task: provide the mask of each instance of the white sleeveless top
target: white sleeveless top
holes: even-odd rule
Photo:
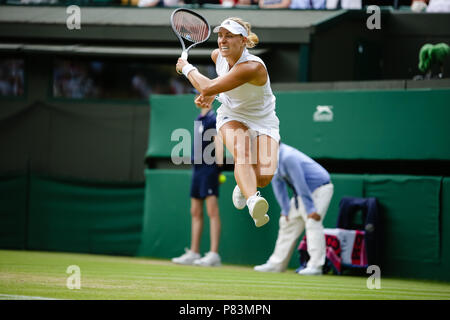
[[[275,97],[270,86],[270,82],[269,75],[267,75],[267,82],[262,86],[258,86],[248,83],[246,83],[229,91],[224,92],[219,94],[218,100],[221,102],[225,112],[239,115],[246,118],[252,119],[256,119],[264,117],[272,113],[275,109]],[[229,72],[229,65],[225,58],[219,53],[216,60],[216,71],[219,76],[221,76]],[[245,48],[241,56],[234,66],[249,61],[256,61],[260,63],[267,69],[263,61],[258,57],[249,53],[247,49]]]

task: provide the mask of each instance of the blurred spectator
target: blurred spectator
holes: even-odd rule
[[[12,59],[8,60],[0,60],[0,96],[18,96],[23,95],[24,91],[24,60],[18,59]]]
[[[166,7],[177,7],[181,6],[185,4],[196,4],[201,5],[208,4],[221,5],[225,7],[233,7],[238,0],[160,0],[163,2],[163,6]]]
[[[162,0],[139,0],[137,6],[140,7],[148,7],[163,6]]]
[[[94,63],[89,67],[88,63],[64,61],[55,67],[54,74],[54,85],[53,83],[54,96],[58,97],[77,98],[98,98],[100,95],[100,90],[92,77],[90,67],[94,67],[96,71],[100,67]]]
[[[20,3],[23,4],[56,4],[60,1],[56,0],[20,0]]]
[[[55,59],[53,70],[53,96],[57,97],[77,99],[89,98],[100,99],[132,99],[147,100],[151,94],[193,94],[192,86],[187,79],[179,77],[173,69],[172,65],[168,65],[146,61],[134,62],[121,59],[92,60],[76,58],[69,59]],[[7,79],[0,59],[0,93],[6,91],[7,86],[3,80]],[[199,66],[206,74],[217,77],[214,66],[211,64]]]
[[[258,5],[258,0],[237,0],[236,3],[236,5],[243,6]]]
[[[133,6],[137,6],[139,1],[140,0],[120,0],[120,3],[123,5]]]
[[[290,4],[290,9],[325,9],[326,0],[292,0]]]
[[[430,0],[428,6],[426,10],[426,12],[450,12],[450,0]]]
[[[227,7],[242,6],[240,7],[249,6],[258,6],[258,4],[259,0],[221,0],[221,3],[223,7]]]
[[[163,3],[164,7],[174,7],[181,6],[185,3],[184,2],[183,0],[163,0]]]
[[[427,6],[428,0],[412,0],[411,9],[414,12],[423,12],[426,10]]]
[[[170,93],[173,94],[185,94],[192,93],[192,86],[186,81],[178,76],[175,76],[170,78]]]
[[[222,0],[220,1],[222,6],[225,7],[229,8],[233,7],[237,4],[237,0]]]
[[[326,0],[326,9],[330,10],[339,9],[337,8],[348,9],[362,9],[362,0]],[[338,6],[340,2],[340,7],[338,7]]]
[[[326,0],[259,0],[259,8],[275,9],[280,8],[301,9],[325,9]]]
[[[196,4],[200,5],[207,4],[215,4],[219,5],[221,4],[221,0],[184,0],[184,3],[187,4]]]
[[[259,8],[270,9],[285,8],[289,8],[291,1],[292,0],[259,0]]]
[[[150,95],[152,92],[152,90],[146,78],[141,74],[137,74],[135,75],[134,75],[131,82],[132,82],[132,86],[134,90],[138,93],[139,98],[146,99],[148,99]]]

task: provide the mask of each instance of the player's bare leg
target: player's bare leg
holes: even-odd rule
[[[257,140],[257,162],[254,166],[255,171],[257,180],[257,187],[264,187],[268,185],[271,181],[274,175],[277,168],[278,160],[278,155],[279,143],[268,135],[261,135],[256,138]]]
[[[248,128],[243,124],[237,121],[230,121],[222,126],[220,130],[224,142],[227,148],[232,154],[234,159],[235,167],[234,173],[236,181],[241,193],[245,198],[251,216],[254,220],[257,228],[267,223],[270,220],[267,214],[268,208],[268,202],[261,196],[257,190],[257,176],[255,170],[255,164],[258,162],[253,151],[252,153],[252,142],[251,135]]]

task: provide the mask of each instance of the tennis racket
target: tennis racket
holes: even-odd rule
[[[209,39],[211,32],[210,26],[204,17],[197,13],[191,10],[183,8],[179,8],[174,11],[171,15],[171,25],[173,30],[175,34],[179,40],[182,46],[182,52],[181,57],[183,60],[187,60],[189,50],[197,45],[206,41]],[[190,44],[186,49],[186,47],[190,42]],[[185,45],[185,40],[188,41]]]

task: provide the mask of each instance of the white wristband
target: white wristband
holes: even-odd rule
[[[185,65],[182,69],[182,72],[187,79],[189,72],[194,71],[192,70],[196,70],[198,69],[191,64],[189,64]]]

